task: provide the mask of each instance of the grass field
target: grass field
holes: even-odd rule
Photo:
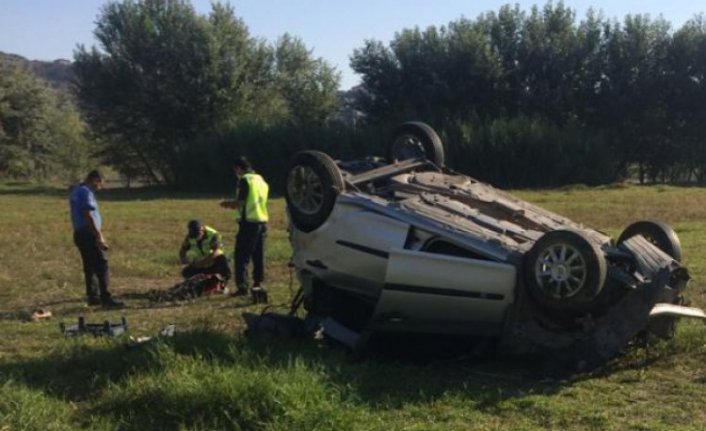
[[[243,298],[206,297],[178,306],[153,306],[141,296],[149,289],[169,287],[178,281],[177,253],[188,219],[199,218],[223,233],[231,250],[235,228],[232,212],[217,207],[220,196],[198,196],[146,189],[102,191],[98,196],[111,249],[112,291],[128,305],[123,311],[111,311],[85,307],[78,252],[72,244],[65,189],[0,183],[0,430],[71,430],[220,429],[243,430],[565,430],[706,430],[706,330],[700,322],[682,322],[676,338],[647,350],[634,348],[596,373],[567,380],[552,380],[534,376],[521,358],[445,357],[419,362],[412,357],[357,362],[340,349],[310,341],[255,341],[243,338],[241,312],[261,310]],[[694,305],[706,306],[706,190],[699,188],[635,187],[576,188],[515,193],[521,197],[615,236],[632,220],[656,218],[672,224],[681,238],[686,262],[694,279],[686,293]],[[283,200],[274,199],[267,249],[268,282],[273,304],[287,304],[294,288],[287,264],[290,252],[283,217]],[[63,338],[57,322],[75,323],[80,314],[90,322],[127,318],[132,336],[151,336],[171,322],[178,328],[174,339],[128,350],[125,338]],[[26,320],[34,308],[50,309],[55,319],[35,324]]]

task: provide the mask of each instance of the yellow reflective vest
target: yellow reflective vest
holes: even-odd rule
[[[268,199],[269,187],[261,175],[250,172],[243,175],[243,179],[248,183],[248,194],[244,203],[244,208],[239,208],[236,212],[236,220],[240,221],[244,212],[245,220],[249,222],[263,223],[268,221],[267,201]]]
[[[220,234],[214,229],[208,226],[205,226],[204,236],[200,241],[195,238],[187,238],[186,241],[188,245],[188,249],[186,252],[186,256],[189,261],[193,263],[209,256],[217,257],[224,254],[223,250],[221,248]],[[218,247],[214,251],[213,244],[214,240],[218,243]]]

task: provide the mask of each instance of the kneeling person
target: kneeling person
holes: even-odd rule
[[[216,230],[208,226],[203,225],[197,220],[192,220],[187,224],[188,232],[179,251],[179,255],[181,263],[186,265],[182,271],[183,278],[190,278],[198,274],[219,274],[223,280],[223,285],[225,285],[232,274],[228,264],[227,259],[222,249],[221,236]]]

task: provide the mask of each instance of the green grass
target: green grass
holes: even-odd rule
[[[253,341],[242,336],[242,312],[262,310],[241,298],[207,297],[179,306],[153,306],[141,295],[151,288],[167,288],[178,281],[177,253],[188,219],[196,217],[223,232],[228,250],[232,249],[235,226],[231,212],[217,207],[219,196],[201,196],[153,189],[104,191],[99,195],[110,252],[113,292],[128,303],[124,311],[108,311],[84,306],[79,255],[72,243],[65,190],[47,186],[0,184],[0,397],[0,430],[105,430],[184,429],[277,430],[546,430],[665,430],[706,428],[706,334],[700,322],[681,322],[676,338],[646,350],[634,348],[599,372],[562,381],[538,378],[525,358],[447,357],[424,361],[401,358],[357,361],[337,348],[308,341]],[[681,237],[685,258],[694,279],[686,293],[694,305],[706,307],[706,190],[699,188],[657,187],[570,187],[561,190],[519,191],[516,195],[615,236],[633,220],[659,218],[673,225]],[[169,322],[177,325],[176,337],[128,350],[125,338],[65,338],[59,334],[58,322],[74,323],[80,314],[93,323],[126,315],[132,336],[154,335]],[[290,286],[289,253],[281,198],[272,204],[273,219],[267,244],[268,284],[274,304],[286,304],[296,286]],[[33,324],[26,320],[33,308],[49,308],[56,318]]]

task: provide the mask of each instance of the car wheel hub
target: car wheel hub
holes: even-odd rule
[[[305,214],[314,214],[321,208],[324,198],[324,190],[322,182],[318,175],[309,167],[305,166],[297,166],[291,170],[287,183],[288,193],[290,199],[290,203],[296,207],[299,211]]]
[[[562,264],[557,264],[559,265],[552,266],[551,269],[551,276],[554,280],[562,282],[568,279],[569,272],[568,271],[566,266]]]
[[[425,154],[424,146],[420,140],[414,136],[410,135],[403,135],[394,141],[392,148],[392,154],[394,159],[399,160],[403,160],[419,158],[423,158]]]
[[[544,292],[547,296],[557,299],[563,299],[571,297],[579,293],[583,288],[585,284],[587,275],[587,265],[581,253],[575,248],[566,244],[557,244],[549,247],[541,254],[535,265],[536,283]]]

